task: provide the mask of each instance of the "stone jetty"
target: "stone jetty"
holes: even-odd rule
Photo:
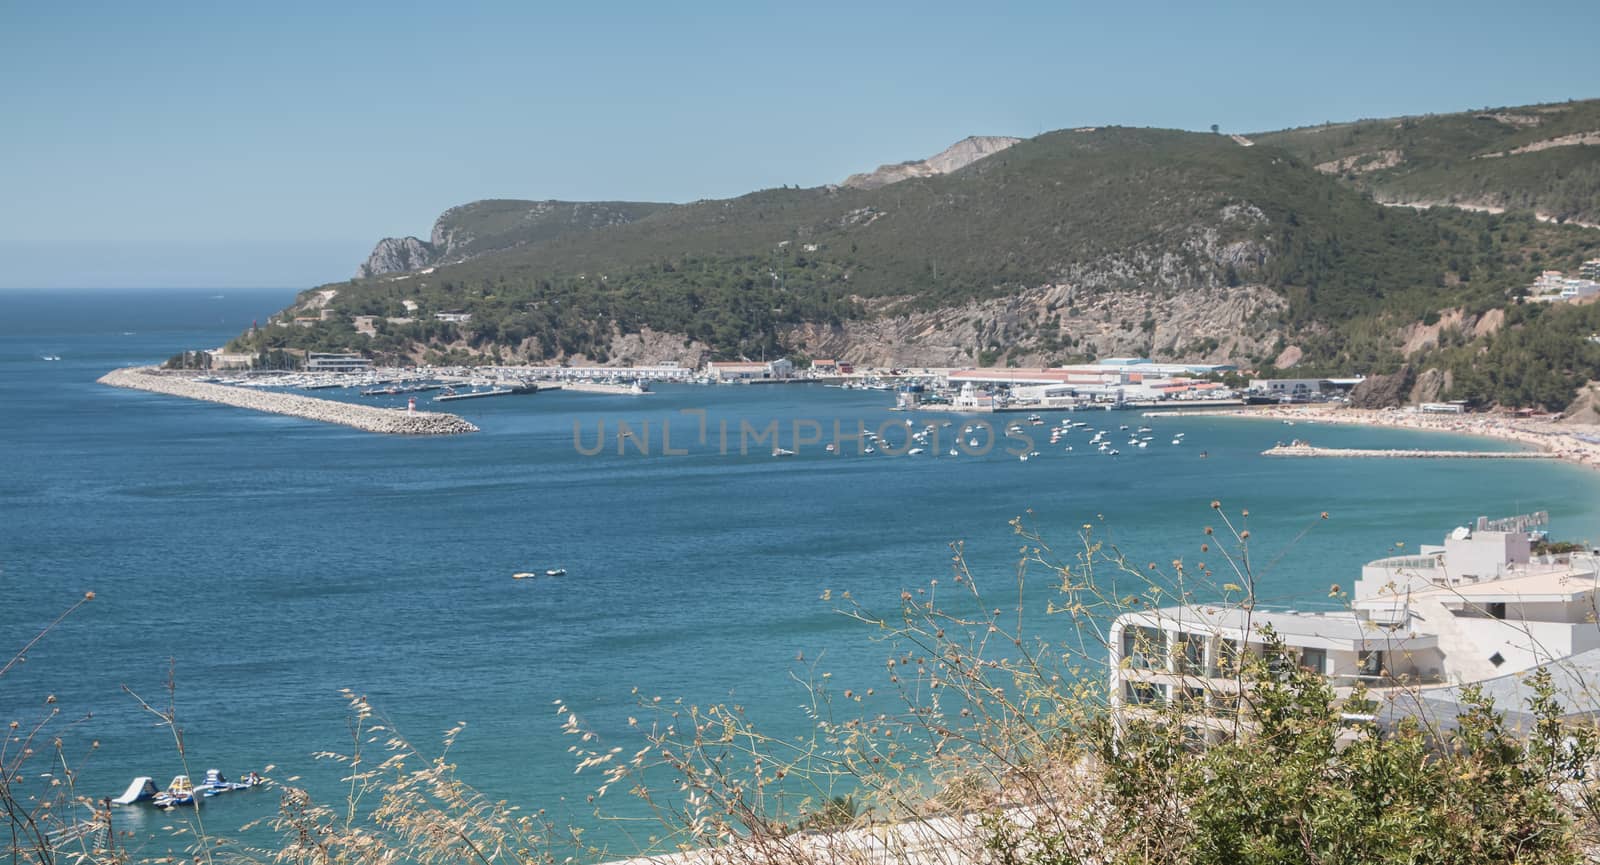
[[[1336,448],[1317,447],[1302,443],[1278,444],[1262,452],[1265,456],[1308,457],[1388,458],[1477,459],[1555,459],[1559,455],[1544,451],[1481,451]]]
[[[97,379],[101,384],[223,404],[237,407],[343,425],[370,432],[397,435],[452,435],[479,431],[475,425],[456,415],[436,412],[420,412],[364,406],[288,393],[262,391],[197,381],[191,375],[162,371],[153,367],[131,367],[114,370]]]

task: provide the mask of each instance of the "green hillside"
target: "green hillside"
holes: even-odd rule
[[[1098,296],[1181,297],[1229,286],[1258,286],[1282,298],[1264,324],[1304,353],[1298,370],[1380,372],[1401,365],[1398,329],[1452,307],[1478,313],[1510,303],[1512,293],[1544,267],[1570,268],[1600,253],[1600,232],[1537,222],[1528,216],[1384,207],[1342,177],[1316,170],[1311,160],[1335,155],[1306,145],[1316,131],[1283,133],[1293,149],[1266,143],[1244,148],[1227,136],[1146,129],[1104,128],[1043,134],[949,175],[909,180],[872,190],[839,188],[777,189],[677,206],[604,204],[559,220],[561,228],[545,231],[529,225],[529,202],[483,201],[448,213],[440,222],[467,260],[434,269],[331,284],[330,317],[311,327],[268,327],[237,342],[243,348],[350,348],[401,359],[429,346],[442,358],[547,361],[576,356],[606,361],[615,335],[649,329],[706,344],[720,357],[771,355],[798,350],[787,337],[797,326],[841,324],[935,311],[942,326],[1043,286],[1070,284],[1082,299],[1041,310],[1023,309],[1020,339],[1070,355],[1072,340],[1054,336]],[[471,311],[472,322],[460,326],[431,319],[440,311]],[[354,316],[377,316],[376,336],[356,334]],[[1273,351],[1236,359],[1259,368],[1270,363]],[[1215,346],[1224,333],[1194,333],[1193,340]],[[1539,153],[1589,151],[1572,146]],[[1506,145],[1484,138],[1479,148]]]
[[[674,205],[637,202],[579,202],[490,199],[470,203],[446,210],[437,220],[427,241],[416,238],[384,238],[360,270],[360,276],[375,276],[447,264],[564,236],[629,223],[663,210]]]
[[[1600,99],[1532,106],[1331,124],[1253,135],[1256,143],[1284,148],[1311,164],[1385,200],[1467,204],[1540,212],[1556,219],[1600,223]]]
[[[633,202],[589,202],[533,201],[492,199],[475,202],[447,210],[435,228],[435,233],[444,235],[451,257],[472,257],[495,251],[549,240],[571,233],[588,231],[633,222],[673,206],[669,204]]]

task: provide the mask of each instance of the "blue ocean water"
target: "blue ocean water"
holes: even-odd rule
[[[1102,458],[1076,433],[1072,454],[1039,442],[1040,456],[1024,463],[999,448],[983,456],[918,456],[830,456],[813,444],[791,459],[772,459],[768,442],[739,453],[739,426],[816,421],[823,430],[900,424],[889,394],[801,386],[731,387],[664,386],[648,397],[553,393],[452,404],[484,431],[447,439],[401,439],[94,384],[104,370],[220,343],[290,301],[292,291],[232,291],[0,292],[0,655],[8,657],[85,590],[98,594],[0,680],[0,716],[30,718],[47,694],[74,719],[68,750],[95,738],[102,746],[79,765],[79,791],[113,796],[136,774],[166,779],[179,772],[170,737],[121,688],[163,704],[170,660],[192,770],[216,765],[233,775],[271,763],[331,791],[332,770],[312,764],[310,752],[340,746],[345,737],[340,687],[364,693],[418,742],[462,720],[470,725],[452,754],[466,779],[490,795],[584,818],[592,777],[576,777],[551,704],[563,699],[613,741],[629,745],[633,692],[740,703],[767,728],[788,736],[808,727],[792,671],[820,660],[841,688],[881,686],[884,647],[836,609],[844,590],[871,608],[895,610],[901,591],[950,573],[950,542],[962,541],[976,576],[1000,589],[1012,583],[1019,543],[1007,522],[1025,512],[1046,535],[1069,545],[1082,523],[1094,523],[1137,559],[1196,558],[1213,499],[1249,516],[1263,599],[1306,607],[1397,543],[1431,543],[1472,517],[1549,509],[1558,537],[1594,540],[1600,509],[1600,474],[1546,461],[1269,460],[1258,452],[1284,437],[1342,446],[1500,448],[1499,444],[1443,435],[1218,419],[1142,420],[1133,415],[1084,416],[1096,426],[1149,423],[1160,433],[1150,448]],[[208,806],[207,821],[225,830],[272,809],[272,799],[243,796]],[[615,430],[625,420],[653,452],[617,454]],[[512,581],[511,573],[565,567],[563,579]],[[585,456],[574,443],[590,446],[604,423],[607,449]],[[662,426],[688,455],[662,454]],[[704,411],[711,433],[701,445],[692,411]],[[124,808],[134,827],[166,819]],[[718,444],[722,422],[731,428],[727,453]]]

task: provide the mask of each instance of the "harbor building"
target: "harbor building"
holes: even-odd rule
[[[1326,380],[1309,378],[1307,379],[1251,379],[1248,387],[1249,391],[1273,397],[1304,398],[1322,392]]]
[[[228,370],[248,370],[254,366],[255,356],[247,352],[228,352],[221,349],[211,351],[211,369],[219,371]]]
[[[794,374],[794,367],[792,362],[786,359],[778,359],[772,361],[750,362],[712,361],[706,365],[707,372],[715,381],[722,382],[774,381],[791,379]]]
[[[1247,609],[1239,605],[1185,604],[1122,614],[1110,627],[1110,701],[1120,718],[1156,705],[1178,702],[1208,709],[1197,714],[1193,725],[1209,735],[1236,721],[1241,686],[1236,674],[1245,656],[1263,657],[1274,639],[1282,642],[1288,661],[1327,677],[1338,695],[1361,683],[1376,698],[1402,694],[1411,701],[1434,690],[1490,681],[1575,658],[1591,658],[1600,668],[1600,625],[1596,621],[1600,560],[1593,554],[1534,555],[1535,529],[1548,521],[1542,512],[1497,520],[1482,518],[1454,530],[1439,544],[1367,563],[1352,588],[1350,609],[1325,612]]]
[[[313,353],[307,353],[305,367],[306,372],[354,372],[370,370],[373,365],[371,359],[358,354],[340,353]]]

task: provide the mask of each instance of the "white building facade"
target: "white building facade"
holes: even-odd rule
[[[1182,605],[1124,614],[1115,619],[1110,632],[1110,702],[1119,713],[1174,701],[1224,710],[1238,707],[1239,659],[1246,654],[1262,657],[1272,640],[1281,641],[1290,661],[1327,677],[1337,691],[1361,684],[1373,690],[1439,688],[1494,679],[1600,648],[1596,603],[1600,564],[1593,555],[1534,556],[1534,527],[1547,517],[1541,513],[1495,521],[1479,518],[1473,526],[1457,528],[1439,545],[1423,545],[1417,552],[1369,562],[1351,590],[1351,609],[1324,613],[1248,610],[1235,605]]]

